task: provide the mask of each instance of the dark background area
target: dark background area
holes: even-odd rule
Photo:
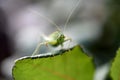
[[[1,7],[0,9],[0,66],[1,64],[1,62],[6,58],[12,55],[13,46],[12,41],[12,39],[8,36],[6,28],[8,28],[7,19],[7,17]],[[4,77],[1,71],[1,66],[0,67],[0,80],[4,80],[1,78],[5,78]]]

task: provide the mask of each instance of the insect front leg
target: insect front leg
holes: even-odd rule
[[[72,42],[72,39],[70,38],[66,38],[64,42],[68,41]]]
[[[71,41],[72,43],[72,39],[70,38],[66,38],[64,42],[69,41],[67,49],[68,48],[69,50],[70,46],[69,48]]]
[[[48,43],[47,40],[45,44],[46,46],[49,50],[49,51],[52,51],[52,49],[49,45],[49,41]],[[52,53],[53,52],[51,52],[51,53]],[[54,56],[54,55],[53,54],[53,56]]]

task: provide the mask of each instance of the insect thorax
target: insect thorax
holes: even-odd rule
[[[49,37],[51,39],[47,42],[52,46],[55,47],[61,45],[62,46],[65,40],[65,38],[64,34],[60,31],[55,31],[57,32],[53,32]]]

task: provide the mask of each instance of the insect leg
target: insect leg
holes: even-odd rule
[[[70,38],[66,38],[64,42],[69,41],[71,42],[68,43],[68,47],[67,48],[69,49],[70,44],[72,41],[72,39]]]
[[[69,41],[71,42],[73,40],[70,38],[66,38],[64,42]]]
[[[47,47],[51,54],[51,56],[54,56],[53,50],[52,47],[51,48],[48,42],[47,41],[44,45]]]
[[[51,47],[49,46],[47,42],[45,44],[47,48],[51,51],[52,51]]]
[[[46,42],[42,42],[44,43],[39,43],[36,48],[32,55],[33,56],[39,53],[40,52],[38,52],[41,46],[46,44]]]

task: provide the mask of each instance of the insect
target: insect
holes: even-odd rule
[[[46,19],[46,20],[54,25],[55,25],[55,26],[58,30],[49,35],[48,37],[44,36],[43,36],[45,40],[44,42],[38,44],[38,45],[32,55],[33,56],[39,53],[40,52],[38,52],[40,48],[42,45],[47,45],[45,46],[50,45],[52,45],[50,46],[56,47],[60,46],[63,47],[64,42],[69,41],[73,40],[72,39],[64,35],[64,34],[61,29],[60,29],[58,25],[56,25],[53,21],[48,18],[44,16],[39,14],[38,12],[32,11],[33,12],[37,14]],[[71,12],[68,16],[65,24],[64,28],[63,32],[64,31],[66,27],[68,22],[69,22],[70,18],[72,15],[72,14],[77,7],[78,6],[81,0],[79,0],[79,2],[77,2],[77,3],[73,8]]]

